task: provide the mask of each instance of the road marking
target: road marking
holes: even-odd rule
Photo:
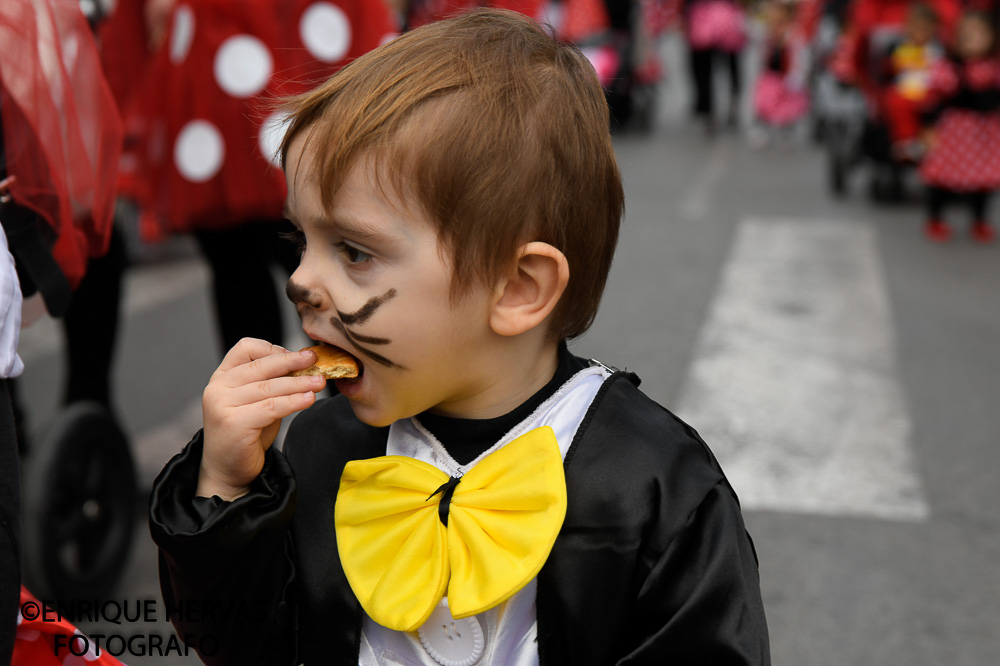
[[[893,326],[873,230],[855,223],[797,220],[748,219],[741,222],[678,404],[677,413],[697,429],[716,453],[745,508],[833,515],[858,515],[901,520],[925,520],[930,515],[913,458],[910,417],[896,370]]]
[[[707,162],[695,180],[692,188],[680,203],[679,213],[687,219],[701,219],[707,217],[710,198],[717,193],[719,189],[718,184],[726,172],[732,153],[732,143],[727,140],[721,139],[713,143]]]

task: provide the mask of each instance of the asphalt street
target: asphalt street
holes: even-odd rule
[[[961,234],[948,247],[929,244],[921,235],[922,209],[917,201],[878,207],[865,197],[865,171],[858,172],[846,199],[827,192],[824,154],[811,142],[752,150],[741,133],[723,132],[710,139],[687,119],[683,64],[675,41],[663,48],[669,71],[652,133],[619,135],[615,142],[627,189],[627,217],[601,312],[591,331],[571,346],[575,353],[635,371],[651,397],[691,422],[714,448],[743,501],[746,522],[756,544],[775,664],[786,666],[984,666],[1000,662],[1000,409],[1000,247],[975,246]],[[188,241],[179,238],[130,270],[115,372],[115,405],[130,440],[144,488],[200,424],[200,393],[219,359],[208,300],[207,271]],[[40,439],[58,411],[63,359],[59,327],[45,319],[23,333],[24,392],[34,435]],[[159,601],[156,558],[143,513],[120,584],[105,599]],[[86,632],[169,635],[162,609],[156,622],[120,625],[82,624]],[[195,657],[126,657],[127,664],[195,664]],[[967,222],[956,210],[956,226]]]

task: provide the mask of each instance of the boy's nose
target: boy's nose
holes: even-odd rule
[[[322,299],[319,293],[310,289],[296,281],[295,277],[298,272],[296,271],[291,277],[286,285],[285,293],[288,299],[297,307],[303,305],[310,307],[314,309],[318,309],[322,307]]]

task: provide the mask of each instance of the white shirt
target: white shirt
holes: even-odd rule
[[[364,619],[359,662],[361,666],[470,666],[476,664],[495,666],[535,666],[539,663],[536,640],[537,630],[535,600],[536,584],[534,579],[506,602],[470,618],[476,622],[484,643],[476,658],[436,659],[423,642],[435,643],[423,626],[420,632],[398,632],[379,625],[365,614]],[[546,425],[552,427],[564,458],[585,415],[600,387],[612,372],[602,366],[593,366],[578,372],[532,413],[492,447],[470,463],[463,465],[454,460],[436,438],[414,418],[397,421],[390,426],[386,454],[407,456],[431,464],[452,477],[462,476],[485,457],[531,430]],[[438,615],[434,615],[424,626],[436,624],[435,633],[443,629]],[[449,613],[444,623],[454,626]],[[447,609],[447,598],[438,604]],[[455,621],[463,631],[464,620]]]
[[[23,364],[16,352],[18,345],[21,321],[22,296],[13,258],[9,252],[5,234],[0,226],[0,378],[18,377],[23,371]]]

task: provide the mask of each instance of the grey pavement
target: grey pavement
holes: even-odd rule
[[[648,395],[693,421],[730,470],[757,469],[736,483],[760,559],[761,582],[770,626],[774,664],[785,666],[984,666],[1000,662],[1000,440],[1000,247],[976,247],[963,238],[943,248],[926,243],[919,232],[923,213],[917,202],[877,208],[863,196],[864,173],[858,173],[853,194],[840,201],[827,193],[823,153],[811,145],[753,151],[739,133],[722,133],[710,141],[684,114],[687,96],[676,42],[663,49],[671,71],[653,134],[618,136],[616,145],[626,184],[627,217],[604,303],[593,329],[573,345],[573,352],[638,372]],[[169,260],[137,266],[128,274],[129,299],[116,362],[115,400],[145,485],[198,426],[200,393],[219,359],[209,309],[205,268],[187,243],[179,242]],[[743,329],[781,335],[783,322],[828,339],[823,362],[866,348],[865,354],[827,364],[829,384],[809,384],[796,348],[789,347],[788,366],[766,366],[785,379],[758,383],[743,402],[724,393],[725,375],[702,374],[715,358],[752,367],[761,348],[741,346]],[[44,321],[24,333],[24,390],[37,434],[56,412],[63,362],[57,326]],[[802,280],[790,293],[828,303],[875,303],[867,309],[837,311],[834,328],[810,328],[799,309],[786,308],[789,318],[777,321],[749,297],[744,285],[780,262],[777,285]],[[155,551],[142,520],[120,584],[106,599],[159,599]],[[829,439],[830,430],[852,422],[861,407],[876,403],[899,427],[887,436],[871,425]],[[747,234],[762,229],[787,250],[755,269]],[[813,473],[833,501],[810,506],[784,484]],[[830,402],[851,393],[849,382],[877,367],[865,404],[831,410]],[[169,633],[161,611],[159,622],[125,626],[81,625],[84,631],[132,634]],[[862,256],[864,268],[836,280],[839,259]],[[193,664],[196,658],[128,658],[127,664]],[[843,243],[802,244],[801,235],[817,231]],[[798,438],[776,451],[784,423],[794,427]],[[743,435],[733,448],[722,440],[732,431]],[[813,270],[825,260],[833,267],[826,273]],[[885,508],[899,505],[919,510],[896,512]],[[763,409],[773,410],[763,424],[758,417]],[[863,494],[865,501],[837,503]]]

